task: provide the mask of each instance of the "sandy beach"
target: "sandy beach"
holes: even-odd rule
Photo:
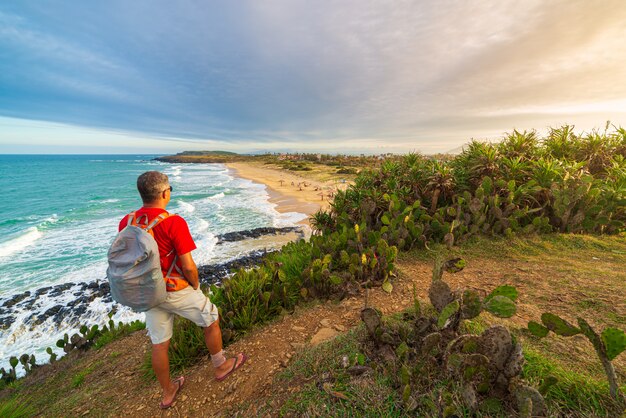
[[[306,172],[293,172],[261,163],[247,162],[235,162],[226,164],[229,169],[233,170],[235,175],[266,185],[270,198],[270,202],[275,203],[278,211],[282,213],[289,212],[299,212],[310,216],[322,208],[325,209],[329,207],[329,199],[336,190],[345,188],[345,184],[341,184],[336,180],[321,181],[313,178]],[[300,222],[309,225],[308,219],[307,219]]]

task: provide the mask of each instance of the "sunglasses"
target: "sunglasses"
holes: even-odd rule
[[[171,186],[169,186],[169,188],[170,194],[173,190],[173,187]],[[165,189],[165,190],[162,191],[164,192],[168,190],[169,189]]]

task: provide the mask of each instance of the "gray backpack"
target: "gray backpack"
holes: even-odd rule
[[[128,225],[118,233],[108,252],[108,264],[107,275],[110,285],[112,297],[116,302],[129,307],[138,312],[144,312],[165,301],[167,295],[165,281],[161,270],[159,250],[153,235],[152,229],[171,214],[166,212],[159,215],[149,225],[146,214],[135,221],[135,212],[128,215]],[[140,220],[145,216],[145,224],[141,225]],[[172,267],[176,265],[176,260],[173,261]]]

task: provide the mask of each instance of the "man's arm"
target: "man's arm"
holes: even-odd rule
[[[199,276],[198,272],[197,267],[192,257],[191,252],[189,252],[178,256],[181,263],[183,274],[185,278],[190,284],[194,289],[198,289],[199,283]]]

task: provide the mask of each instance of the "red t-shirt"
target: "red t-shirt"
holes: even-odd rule
[[[197,248],[190,233],[187,223],[181,216],[170,216],[153,228],[154,238],[158,245],[160,260],[163,276],[165,277],[170,267],[175,255],[183,255],[192,251]],[[148,223],[160,214],[166,212],[163,208],[145,208],[143,207],[135,212],[137,218],[147,213],[148,219]],[[120,231],[128,225],[128,214],[119,223],[118,230]],[[182,268],[179,258],[177,262],[178,267]]]

